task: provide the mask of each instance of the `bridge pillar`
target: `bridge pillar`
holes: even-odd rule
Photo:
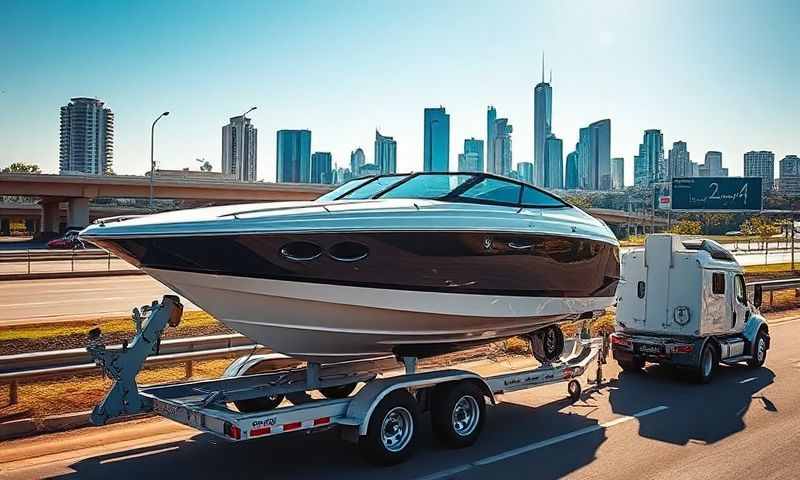
[[[89,225],[89,198],[70,198],[68,201],[68,214],[67,221],[68,227],[84,227]]]
[[[53,201],[44,201],[40,202],[42,210],[41,229],[42,234],[52,236],[57,235],[60,231],[60,202],[57,200]]]
[[[5,236],[10,236],[10,226],[11,222],[10,218],[4,218],[0,219],[0,235]]]

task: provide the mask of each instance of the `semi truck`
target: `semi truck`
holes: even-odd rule
[[[689,369],[698,383],[709,383],[720,363],[732,365],[744,362],[750,367],[757,368],[764,364],[770,344],[769,326],[759,312],[760,298],[749,299],[742,268],[731,253],[720,244],[708,239],[683,239],[677,235],[656,234],[647,236],[644,247],[626,252],[621,257],[621,279],[617,293],[617,327],[610,340],[613,357],[625,372],[638,372],[649,362]]]

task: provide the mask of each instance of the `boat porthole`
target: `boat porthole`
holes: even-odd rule
[[[280,250],[281,255],[286,258],[293,261],[308,261],[318,258],[322,253],[322,248],[315,244],[309,242],[297,241],[284,245]]]
[[[347,241],[345,242],[341,242],[334,245],[329,248],[328,253],[331,258],[338,261],[349,262],[355,262],[363,259],[367,257],[369,253],[368,247],[362,244],[354,242]]]

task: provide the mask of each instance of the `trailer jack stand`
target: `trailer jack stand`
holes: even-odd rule
[[[87,349],[94,361],[102,370],[105,375],[114,380],[113,386],[101,403],[94,408],[90,417],[91,424],[104,425],[110,418],[146,412],[152,410],[152,402],[139,394],[136,378],[148,356],[158,351],[161,335],[167,325],[177,325],[182,314],[183,307],[176,295],[165,295],[160,303],[154,301],[151,305],[144,306],[141,310],[137,308],[133,309],[132,317],[137,333],[129,343],[123,344],[123,348],[109,350],[102,343],[102,333],[98,327],[90,331]]]

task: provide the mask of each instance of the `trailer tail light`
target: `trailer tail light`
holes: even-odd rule
[[[241,429],[235,425],[230,423],[226,422],[223,427],[224,434],[232,438],[237,440],[241,439]]]
[[[302,424],[302,422],[293,422],[291,423],[287,423],[283,425],[283,430],[284,432],[294,430],[301,428]]]
[[[693,345],[689,344],[683,344],[679,345],[673,345],[671,348],[672,353],[678,353],[683,354],[692,353],[693,351]]]
[[[318,426],[328,424],[330,423],[330,417],[321,417],[323,418],[318,418],[314,420],[313,424],[315,425],[313,426]]]
[[[631,340],[625,337],[615,334],[610,335],[612,345],[617,345],[631,349],[633,345]]]

